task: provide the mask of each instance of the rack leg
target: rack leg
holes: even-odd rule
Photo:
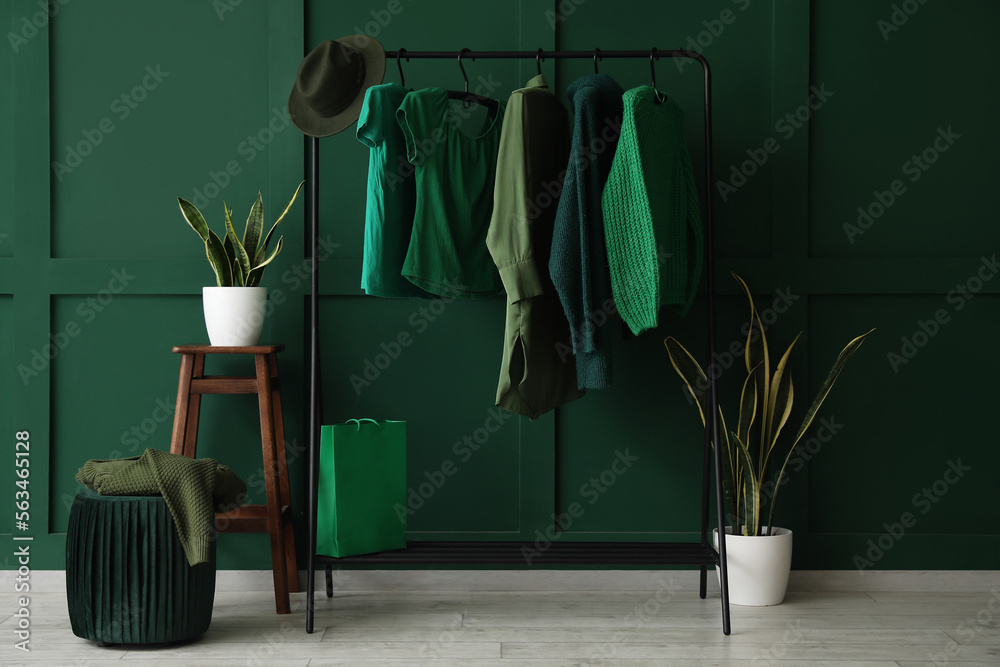
[[[725,508],[721,475],[722,466],[721,447],[715,447],[715,477],[716,485],[717,517],[719,529],[719,543],[718,548],[720,561],[719,565],[723,628],[724,635],[731,635],[731,623],[728,578],[728,571],[725,524]]]
[[[317,264],[319,231],[318,226],[318,205],[319,139],[314,137],[310,141],[311,149],[310,186],[311,263],[310,320],[311,324],[310,341],[310,409],[308,465],[308,509],[307,582],[306,615],[306,631],[311,634],[314,629],[315,553],[316,543],[317,446],[319,437],[318,392],[319,379],[318,358],[318,268]]]

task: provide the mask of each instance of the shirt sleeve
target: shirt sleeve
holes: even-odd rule
[[[361,111],[357,123],[357,139],[369,148],[374,148],[383,141],[383,135],[381,119],[383,114],[380,101],[377,97],[376,87],[372,86],[366,91]]]
[[[493,212],[487,236],[487,245],[497,267],[511,304],[543,294],[542,282],[534,259],[532,237],[533,218],[537,215],[537,202],[531,201],[531,193],[528,182],[530,171],[527,161],[526,132],[527,114],[526,95],[514,94],[508,103],[503,120],[495,181]]]
[[[419,109],[416,98],[417,92],[411,92],[406,95],[400,105],[396,112],[396,119],[401,129],[405,139],[407,159],[413,164],[417,158],[416,151],[416,146],[415,129],[419,128]]]

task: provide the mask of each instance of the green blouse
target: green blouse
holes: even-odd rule
[[[416,170],[416,206],[411,237],[401,274],[420,288],[438,295],[466,299],[493,297],[504,293],[497,269],[487,251],[486,238],[492,213],[495,173],[504,109],[502,102],[488,114],[479,132],[473,137],[459,129],[462,123],[469,121],[469,113],[458,103],[450,105],[447,91],[441,88],[428,88],[407,93],[395,115],[405,137],[407,158]]]

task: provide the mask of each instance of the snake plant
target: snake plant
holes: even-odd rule
[[[735,430],[730,430],[719,406],[719,435],[722,447],[722,473],[724,494],[734,517],[733,534],[755,535],[771,535],[777,493],[786,479],[786,468],[793,452],[810,426],[848,359],[874,329],[853,339],[843,348],[804,417],[786,454],[769,498],[765,497],[765,486],[771,461],[781,455],[776,449],[777,441],[790,416],[794,395],[793,384],[788,365],[791,352],[801,333],[794,339],[771,372],[772,361],[763,327],[748,287],[741,277],[733,273],[746,295],[750,305],[750,324],[744,355],[747,374],[741,393],[738,419]],[[708,399],[706,374],[688,351],[675,338],[667,337],[664,341],[672,366],[682,379],[695,400],[704,426]],[[764,507],[769,503],[766,530],[762,532]]]
[[[204,241],[207,258],[215,274],[217,286],[255,287],[259,285],[265,268],[281,251],[284,239],[280,236],[272,253],[268,256],[267,251],[273,233],[290,209],[303,185],[304,180],[298,187],[282,213],[267,233],[263,236],[263,206],[260,191],[250,210],[242,239],[237,237],[232,220],[232,211],[224,202],[225,218],[225,234],[223,240],[209,227],[199,209],[184,198],[177,199],[182,214],[187,222]]]

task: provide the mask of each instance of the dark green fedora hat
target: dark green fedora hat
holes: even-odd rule
[[[337,133],[352,125],[358,119],[367,89],[383,80],[385,69],[385,50],[378,41],[365,35],[350,35],[336,40],[326,40],[313,49],[301,62],[289,100],[288,108],[292,122],[305,134],[314,137],[326,137]]]

